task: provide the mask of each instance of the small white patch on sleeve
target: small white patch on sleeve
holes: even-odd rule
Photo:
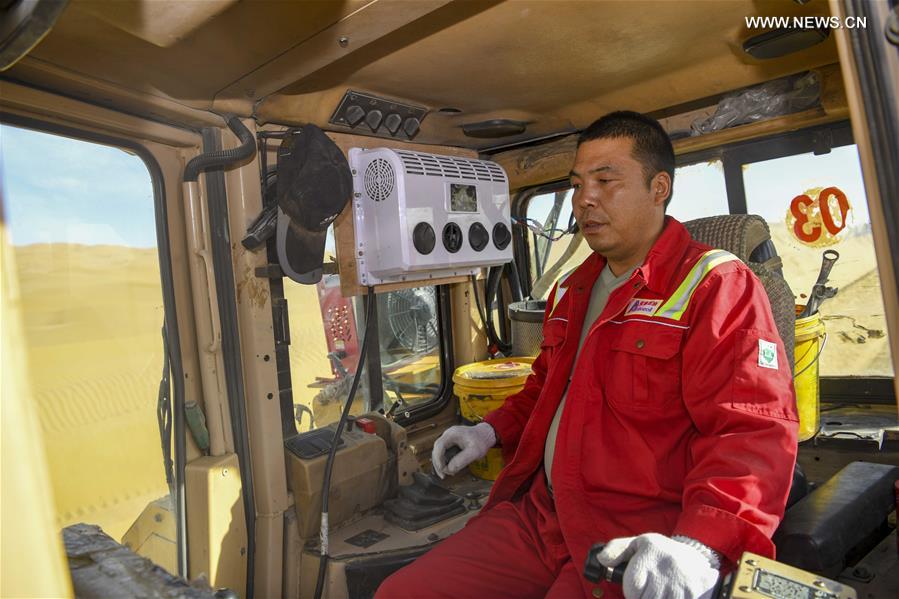
[[[759,338],[758,365],[761,367],[778,370],[777,351],[777,347],[776,343],[770,342]]]

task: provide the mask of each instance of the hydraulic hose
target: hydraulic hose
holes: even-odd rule
[[[513,260],[505,265],[509,282],[512,298],[512,302],[518,302],[523,300],[523,292],[517,266],[513,258]]]
[[[232,116],[227,119],[227,125],[240,141],[241,145],[235,148],[204,153],[191,159],[185,167],[183,178],[184,182],[196,182],[201,172],[208,168],[224,166],[253,156],[256,151],[256,143],[252,134],[237,116]]]
[[[511,349],[511,343],[501,339],[496,329],[494,322],[492,305],[499,292],[500,283],[502,278],[503,266],[497,266],[489,269],[485,288],[486,300],[485,306],[486,324],[486,331],[489,345],[494,347],[504,354],[507,354]]]
[[[328,550],[328,512],[330,484],[334,461],[336,455],[338,443],[346,423],[360,379],[363,366],[365,362],[368,336],[373,327],[373,310],[376,300],[373,287],[368,287],[366,315],[363,338],[360,347],[360,354],[353,380],[334,435],[331,442],[325,467],[322,491],[322,507],[320,531],[320,560],[314,598],[321,599],[324,587],[325,576],[329,557]]]

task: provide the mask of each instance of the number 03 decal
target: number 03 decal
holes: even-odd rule
[[[818,246],[823,245],[831,245],[838,242],[837,236],[846,226],[851,207],[845,193],[837,187],[809,190],[797,196],[791,201],[786,223],[791,227],[793,235],[800,241],[806,244]]]

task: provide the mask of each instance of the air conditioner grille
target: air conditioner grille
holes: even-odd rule
[[[466,159],[458,157],[443,156],[400,150],[395,151],[401,158],[405,171],[409,174],[439,176],[450,178],[506,183],[507,179],[504,172],[497,164],[487,161]]]
[[[375,201],[383,201],[390,197],[395,185],[395,175],[393,167],[387,160],[380,158],[376,158],[367,166],[364,176],[364,183],[366,194]]]

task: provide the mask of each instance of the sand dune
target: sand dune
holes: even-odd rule
[[[86,246],[62,244],[42,244],[15,247],[24,310],[23,317],[32,386],[42,427],[60,527],[83,521],[99,524],[115,538],[120,538],[149,501],[167,494],[156,417],[157,390],[162,370],[162,299],[156,250],[106,246]]]

